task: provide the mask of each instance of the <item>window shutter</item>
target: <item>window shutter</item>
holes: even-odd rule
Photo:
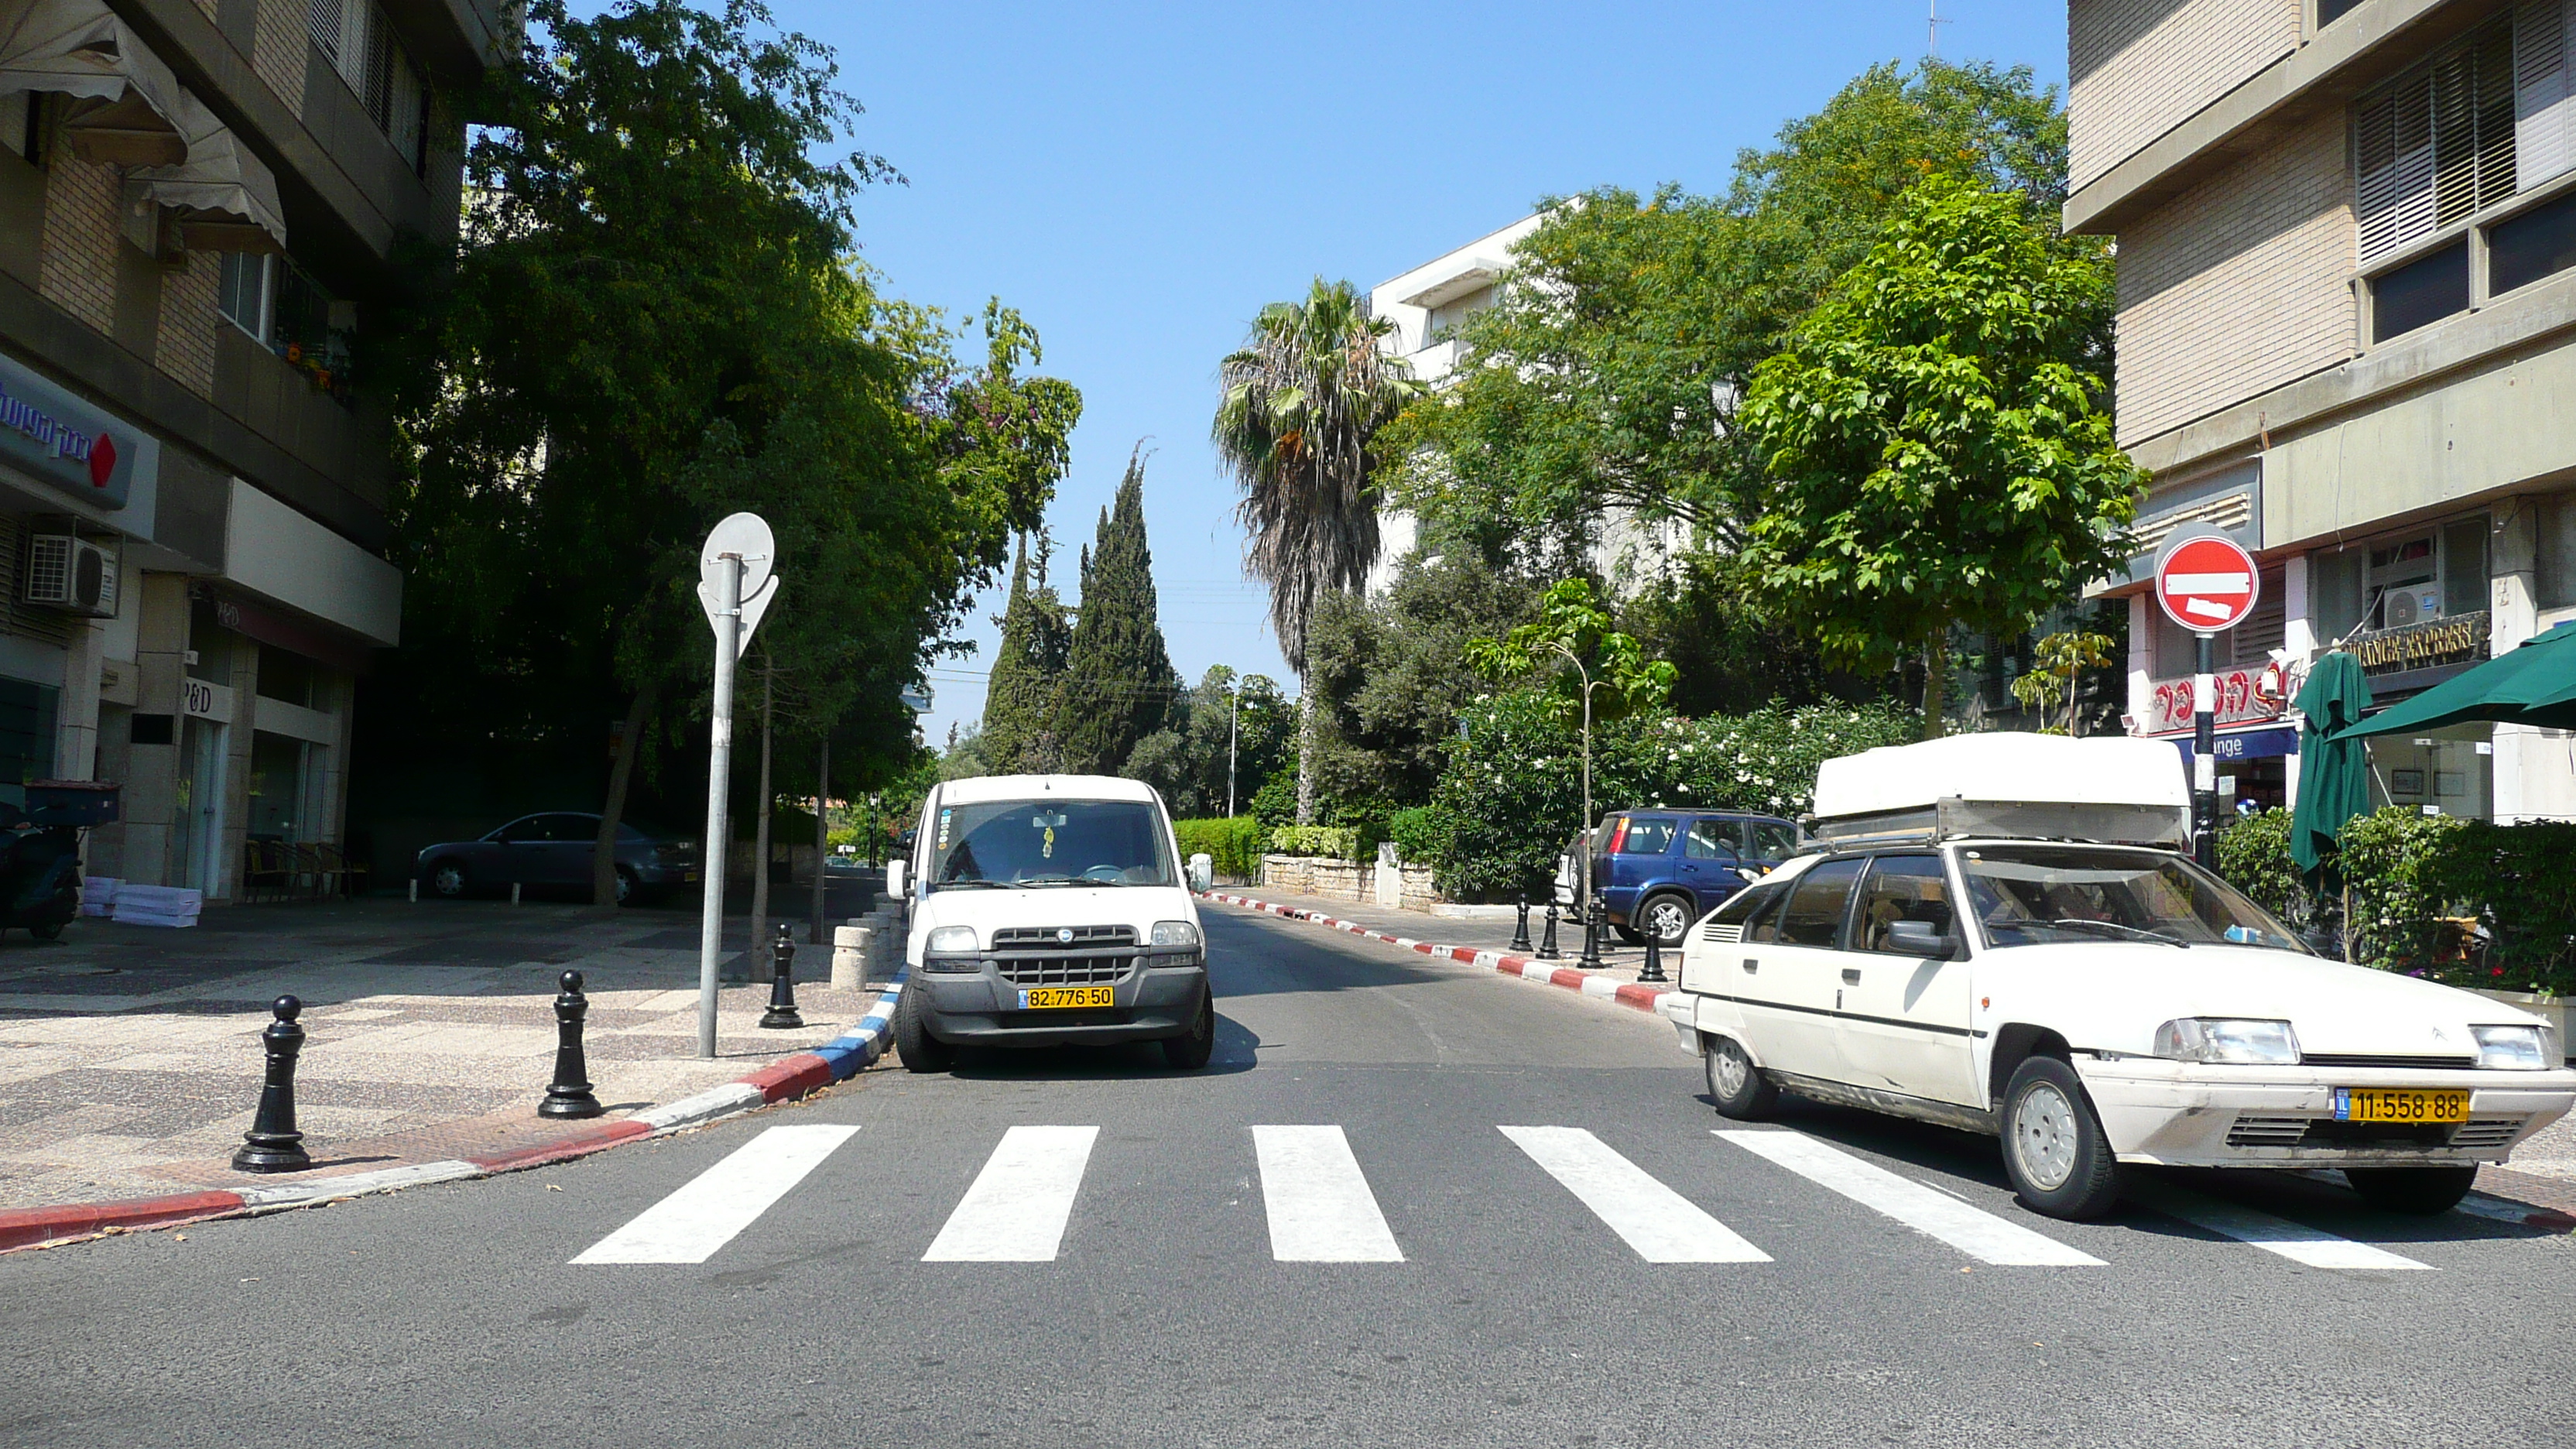
[[[2543,0],[2518,6],[2514,18],[2515,80],[2515,134],[2518,189],[2528,189],[2565,171],[2576,162],[2576,99],[2570,99],[2567,12],[2567,0]]]
[[[2359,108],[2357,115],[2361,258],[2365,264],[2434,229],[2434,173],[2428,77],[2413,77]]]
[[[2356,201],[2362,263],[2366,264],[2512,195],[2520,182],[2517,136],[2523,112],[2515,63],[2516,26],[2495,25],[2443,52],[2355,106]],[[2576,144],[2576,121],[2561,127]],[[2562,10],[2569,0],[2548,0],[2553,11]]]

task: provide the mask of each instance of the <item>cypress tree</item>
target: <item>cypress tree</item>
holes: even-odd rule
[[[1032,585],[1027,539],[1023,536],[1016,555],[1008,604],[999,622],[1002,632],[990,678],[980,740],[989,767],[997,774],[1054,769],[1054,753],[1049,736],[1069,642],[1065,608],[1045,577],[1051,543],[1041,534],[1035,579]]]
[[[1057,731],[1066,772],[1111,774],[1123,771],[1138,741],[1163,726],[1181,683],[1171,664],[1160,627],[1142,504],[1142,456],[1133,453],[1112,508],[1105,511],[1085,560],[1082,590],[1057,703]]]

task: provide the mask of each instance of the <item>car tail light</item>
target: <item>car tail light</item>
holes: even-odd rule
[[[1617,854],[1623,852],[1625,839],[1629,826],[1628,817],[1619,817],[1615,823],[1607,854]]]

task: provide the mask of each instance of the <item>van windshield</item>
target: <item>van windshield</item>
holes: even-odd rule
[[[2182,857],[2161,852],[2019,844],[1975,846],[1960,851],[1960,862],[1971,904],[1989,945],[1997,947],[2090,940],[2147,940],[2186,946],[2199,943],[2251,945],[2307,953],[2307,948],[2260,906]]]
[[[1176,877],[1158,813],[1149,802],[1047,799],[988,802],[942,807],[935,818],[928,888],[1037,888],[1059,886],[1171,886]]]

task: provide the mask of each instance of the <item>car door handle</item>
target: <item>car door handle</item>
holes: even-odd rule
[[[1741,963],[1743,971],[1747,973],[1754,973],[1758,971],[1759,963],[1757,958],[1744,958]]]
[[[1861,973],[1857,968],[1846,968],[1841,973],[1843,982],[1847,985],[1856,985],[1860,983]]]

